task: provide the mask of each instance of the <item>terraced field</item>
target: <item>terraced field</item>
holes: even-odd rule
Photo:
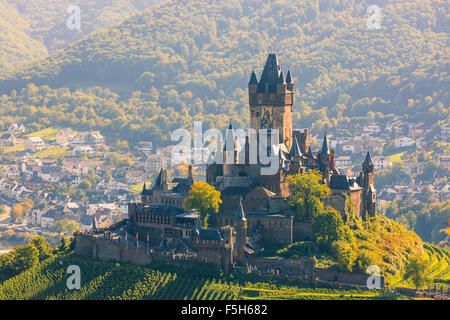
[[[450,283],[450,254],[449,250],[438,247],[434,245],[428,243],[424,243],[424,254],[425,258],[429,261],[429,268],[430,270],[428,276],[433,280],[434,284],[441,285],[445,284],[448,286]],[[398,286],[410,288],[414,288],[414,285],[410,282],[403,281],[402,274],[394,277],[389,278],[389,283],[394,286]],[[421,289],[425,289],[428,287],[425,286]]]
[[[158,266],[152,267],[96,261],[71,254],[63,257],[56,257],[49,259],[29,270],[0,284],[0,299],[100,299],[184,299],[195,300],[250,299],[397,299],[403,297],[385,292],[379,292],[364,290],[346,290],[324,285],[290,282],[283,280],[242,275],[226,276],[207,268],[196,268],[180,270],[170,266]],[[66,283],[69,276],[66,272],[68,265],[76,265],[80,267],[81,275],[81,288],[77,290],[69,290]]]

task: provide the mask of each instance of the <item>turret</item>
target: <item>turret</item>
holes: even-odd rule
[[[284,75],[282,70],[281,70],[277,85],[277,93],[280,94],[285,94],[286,92],[287,87],[285,79],[284,80]]]
[[[367,154],[362,166],[363,172],[363,188],[367,190],[370,186],[374,184],[374,164],[371,157],[370,152],[367,152]]]
[[[286,78],[287,90],[293,91],[294,89],[294,83],[292,79],[290,71],[288,70],[287,76]]]
[[[327,139],[326,132],[325,132],[323,140],[322,147],[319,153],[319,168],[321,172],[325,174],[329,169],[330,155],[330,153],[328,147],[328,143]]]
[[[257,78],[255,73],[253,70],[251,76],[249,83],[249,93],[255,93],[257,92],[258,84]]]
[[[236,239],[235,244],[236,254],[236,262],[242,266],[245,262],[245,253],[244,248],[247,242],[247,221],[243,207],[242,198],[240,198],[240,202],[237,210],[235,219],[236,219],[235,225],[236,231]]]
[[[187,181],[189,186],[191,186],[193,183],[193,170],[192,165],[189,165],[188,170],[188,174]]]
[[[153,191],[157,190],[158,191],[166,192],[168,191],[168,187],[167,170],[163,168],[162,168],[155,182],[155,184],[151,191]]]
[[[238,158],[238,154],[239,146],[231,123],[231,121],[227,130],[226,135],[225,142],[223,150],[224,150],[224,164],[237,164],[239,159]]]

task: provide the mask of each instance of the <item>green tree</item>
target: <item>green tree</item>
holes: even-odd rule
[[[189,192],[189,196],[183,202],[183,208],[186,210],[196,209],[201,215],[202,223],[203,228],[207,228],[208,224],[208,217],[209,213],[218,213],[219,205],[223,202],[220,198],[220,192],[218,191],[212,186],[207,183],[199,182],[194,182]]]
[[[30,242],[30,244],[34,245],[38,250],[39,254],[39,261],[42,261],[52,256],[52,250],[50,245],[45,239],[43,236],[35,236]]]
[[[18,274],[36,265],[39,261],[39,252],[37,248],[32,244],[29,244],[16,247],[11,252],[11,258],[9,268],[13,275]]]
[[[294,175],[288,177],[287,180],[289,184],[291,192],[290,205],[295,208],[295,218],[299,221],[311,220],[317,213],[319,211],[323,209],[323,202],[320,200],[330,194],[330,189],[322,180],[322,175],[319,171],[313,170],[308,172]]]
[[[325,209],[314,217],[312,221],[312,227],[314,236],[317,241],[328,244],[330,245],[333,241],[341,239],[349,240],[345,238],[351,238],[351,230],[348,229],[348,226],[345,226],[342,217],[338,211],[330,207],[326,207]]]

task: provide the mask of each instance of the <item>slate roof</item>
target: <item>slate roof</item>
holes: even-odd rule
[[[250,190],[250,188],[248,187],[239,187],[231,186],[233,187],[228,187],[224,189],[221,191],[221,195],[226,196],[240,195],[243,196],[247,194]]]
[[[371,157],[370,152],[367,152],[366,158],[365,159],[363,163],[363,165],[373,165],[373,162]]]
[[[330,187],[331,189],[344,190],[350,190],[359,189],[360,187],[355,179],[350,178],[349,179],[347,175],[343,175],[333,174],[330,178]]]
[[[196,235],[200,237],[200,239],[205,240],[213,240],[222,241],[223,239],[221,235],[220,230],[216,228],[209,228],[207,229],[196,229],[194,233],[193,232],[193,236]]]
[[[278,62],[276,54],[269,54],[263,71],[259,83],[257,93],[265,93],[266,91],[265,87],[267,82],[268,85],[268,93],[277,93],[277,84],[280,77],[281,67]]]
[[[259,186],[260,187],[256,187],[249,192],[246,196],[246,197],[250,197],[254,196],[259,197],[257,196],[270,197],[275,196],[276,194],[269,190],[263,187]]]
[[[293,83],[290,71],[288,70],[287,76],[286,79],[286,83],[291,84],[289,83]]]
[[[144,208],[144,213],[149,214],[168,215],[174,215],[174,216],[184,212],[184,210],[180,208],[175,207],[166,205],[154,205]]]
[[[320,152],[322,154],[327,154],[329,153],[328,144],[326,133],[325,131],[323,141],[322,148]]]
[[[297,137],[295,135],[294,140],[294,142],[290,152],[290,156],[301,156],[303,155],[299,146]]]
[[[254,71],[252,71],[252,74],[250,79],[249,84],[256,84],[258,83],[256,75]]]

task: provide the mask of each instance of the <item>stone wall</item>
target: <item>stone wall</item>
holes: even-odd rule
[[[276,259],[268,258],[261,258],[253,257],[248,259],[248,272],[273,273],[280,276],[292,276],[299,277],[302,279],[314,279],[314,267],[315,263],[314,258],[310,257],[303,258],[296,260],[284,259],[280,258]]]
[[[303,241],[308,241],[313,240],[313,232],[312,227],[310,222],[294,222],[293,235],[293,240],[294,242]]]
[[[315,273],[318,280],[345,284],[362,286],[367,287],[367,279],[371,276],[363,273],[358,273],[342,272],[328,269],[316,268]],[[384,288],[384,277],[381,276],[381,288]]]
[[[114,240],[106,238],[100,235],[75,234],[75,238],[76,244],[75,253],[81,255],[91,257],[103,261],[110,261],[127,262],[139,265],[147,265],[153,262],[160,262],[170,264],[182,265],[197,264],[209,264],[222,267],[228,271],[231,263],[231,254],[220,248],[215,249],[206,247],[199,248],[197,256],[192,256],[188,257],[175,255],[170,252],[153,252],[147,249],[143,246],[139,248],[131,246],[127,246],[123,243],[119,243]]]

